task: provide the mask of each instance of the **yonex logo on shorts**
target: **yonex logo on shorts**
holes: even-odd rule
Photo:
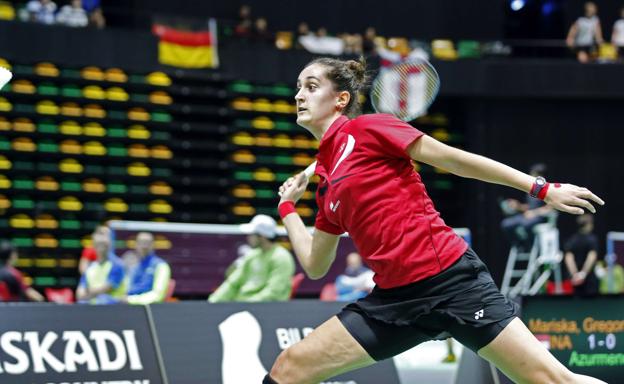
[[[476,312],[475,313],[475,319],[478,320],[484,316],[484,310],[483,309]]]

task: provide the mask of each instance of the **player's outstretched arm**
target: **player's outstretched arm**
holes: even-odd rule
[[[494,160],[449,146],[436,140],[429,136],[423,136],[408,147],[407,152],[413,160],[425,163],[463,177],[476,179],[491,183],[512,187],[527,193],[531,191],[535,178],[531,176]],[[587,189],[570,184],[561,184],[557,183],[548,188],[544,201],[558,210],[574,214],[582,214],[586,210],[595,214],[594,202],[604,206],[604,201]]]

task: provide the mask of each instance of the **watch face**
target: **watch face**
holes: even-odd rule
[[[546,182],[544,178],[543,178],[540,177],[536,178],[535,182],[540,186],[546,185],[545,184]]]

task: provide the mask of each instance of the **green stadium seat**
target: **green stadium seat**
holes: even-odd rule
[[[52,287],[57,285],[57,279],[56,277],[48,276],[36,276],[33,281],[33,285],[41,287]]]
[[[108,117],[111,119],[121,120],[125,120],[128,118],[127,113],[123,112],[124,111],[113,110],[109,110],[108,113]]]
[[[53,134],[58,133],[58,127],[56,123],[49,121],[40,121],[37,125],[37,131],[41,133],[46,133]]]
[[[73,180],[64,180],[60,182],[61,189],[62,191],[69,192],[78,192],[82,190],[81,183],[78,182]]]
[[[31,198],[25,197],[16,197],[12,199],[11,204],[13,208],[20,209],[33,209],[35,205],[33,200]]]
[[[33,180],[22,177],[18,177],[20,178],[15,178],[13,181],[13,188],[17,189],[26,190],[34,190],[35,186],[35,184]]]
[[[126,149],[123,145],[119,144],[112,144],[107,147],[108,154],[109,156],[122,157],[126,157],[128,154]]]
[[[61,72],[61,76],[66,79],[73,79],[71,80],[79,79],[81,78],[80,73],[81,72],[75,69],[62,69]]]
[[[61,95],[65,97],[73,97],[78,98],[82,97],[82,91],[78,86],[74,85],[64,85],[61,89]]]
[[[229,84],[228,88],[230,91],[244,93],[253,93],[254,91],[254,86],[248,82],[246,81],[236,81]]]
[[[156,122],[161,122],[168,123],[172,121],[172,117],[169,113],[162,111],[154,111],[151,115],[152,120]]]
[[[81,229],[81,221],[73,219],[61,219],[59,223],[60,228],[64,230],[77,230]]]
[[[116,193],[123,194],[127,193],[128,189],[129,188],[125,185],[120,183],[111,183],[107,184],[107,192],[112,193]]]
[[[271,87],[271,91],[274,95],[290,97],[294,97],[295,92],[293,88],[288,86],[288,85],[278,83]]]
[[[78,249],[82,248],[82,245],[80,239],[72,238],[61,238],[59,242],[60,247],[63,248],[69,248]]]
[[[87,164],[85,168],[85,172],[89,174],[104,175],[105,173],[105,167],[101,165],[93,164]]]
[[[60,89],[55,84],[46,82],[42,82],[44,83],[40,83],[37,87],[37,93],[41,95],[48,96],[58,96],[60,93]]]
[[[3,137],[0,137],[0,150],[5,151],[11,150],[11,142],[7,139]]]
[[[480,45],[478,41],[470,40],[459,40],[457,48],[457,53],[459,58],[481,58],[481,52]]]
[[[243,181],[250,181],[254,179],[253,177],[253,173],[248,171],[235,171],[234,173],[234,177],[236,180]]]

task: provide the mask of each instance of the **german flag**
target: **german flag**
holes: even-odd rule
[[[215,68],[219,66],[217,44],[216,21],[211,18],[208,23],[208,28],[200,29],[191,28],[187,25],[183,27],[174,26],[160,22],[153,23],[152,32],[159,37],[159,63],[176,67],[197,69],[206,68]]]

